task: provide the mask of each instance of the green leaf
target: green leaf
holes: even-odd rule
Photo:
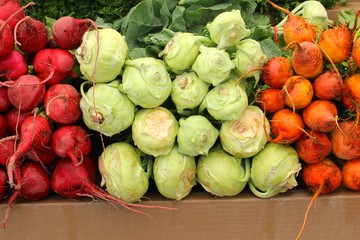
[[[186,24],[184,17],[185,8],[181,6],[177,6],[174,10],[172,16],[172,22],[169,27],[171,30],[176,31],[180,31],[185,32],[187,31]]]
[[[259,42],[263,52],[267,57],[269,59],[276,56],[280,56],[283,55],[284,51],[273,41],[270,39],[268,38]]]

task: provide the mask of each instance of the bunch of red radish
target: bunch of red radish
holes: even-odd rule
[[[262,72],[262,79],[265,87],[256,93],[256,101],[270,119],[271,127],[271,134],[268,141],[293,145],[303,163],[301,179],[314,194],[308,208],[307,213],[315,199],[321,194],[332,192],[342,186],[356,191],[360,191],[360,128],[359,124],[360,108],[360,54],[360,38],[356,38],[356,25],[352,30],[346,25],[335,25],[323,30],[300,16],[296,16],[289,11],[268,1],[271,5],[287,14],[288,19],[284,26],[283,36],[286,47],[283,55],[269,59]],[[341,74],[338,69],[339,64],[346,64],[346,72]],[[306,220],[297,238],[301,235]],[[285,53],[290,51],[290,55]]]
[[[18,197],[32,201],[46,198],[52,191],[64,197],[73,198],[85,196],[90,196],[108,201],[122,206],[133,211],[142,213],[132,207],[152,208],[159,207],[136,204],[126,203],[106,193],[102,188],[98,187],[98,169],[96,163],[89,156],[92,143],[91,135],[81,122],[80,94],[75,85],[70,83],[76,76],[74,71],[75,59],[70,50],[75,49],[80,46],[84,34],[90,27],[91,20],[64,17],[60,18],[53,24],[50,37],[44,23],[25,15],[23,10],[34,4],[33,1],[22,8],[17,0],[1,1],[0,10],[0,52],[0,200],[8,195],[8,207],[3,220],[4,228],[12,205]],[[33,70],[29,70],[29,66],[33,66]]]

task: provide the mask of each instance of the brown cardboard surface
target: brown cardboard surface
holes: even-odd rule
[[[360,1],[358,0],[347,0],[347,4],[344,6],[337,5],[332,9],[327,10],[329,19],[331,19],[335,21],[337,21],[338,16],[337,18],[338,13],[342,10],[349,10],[353,9],[356,11],[360,10]]]
[[[133,240],[192,239],[206,240],[225,239],[239,239],[243,240],[266,239],[286,240],[295,238],[301,226],[306,208],[312,196],[308,191],[294,190],[270,199],[260,199],[246,191],[235,197],[217,198],[205,192],[196,192],[179,202],[164,199],[158,195],[149,196],[152,200],[152,204],[178,208],[173,211],[154,209],[144,211],[152,216],[150,217],[144,216],[104,202],[85,199],[79,200],[63,199],[56,196],[36,203],[18,201],[13,208],[6,229],[0,231],[0,239],[14,240],[73,239],[95,240],[100,239],[129,239]],[[339,190],[334,193],[323,195],[318,198],[310,213],[303,235],[302,240],[313,239],[357,239],[360,234],[360,194],[345,190]],[[0,202],[0,213],[4,214],[6,202]],[[149,204],[146,200],[143,204]]]

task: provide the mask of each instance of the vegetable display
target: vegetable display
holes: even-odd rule
[[[67,16],[42,22],[24,15],[12,23],[9,16],[0,21],[1,41],[11,41],[10,45],[2,45],[0,60],[0,169],[1,188],[0,199],[8,199],[8,207],[4,216],[3,228],[17,197],[30,201],[40,200],[51,194],[57,194],[65,198],[94,197],[138,213],[149,215],[136,208],[172,209],[147,203],[147,192],[156,190],[163,198],[183,202],[194,191],[203,191],[214,197],[234,197],[247,190],[258,198],[271,198],[298,188],[306,188],[313,194],[299,236],[305,228],[307,213],[318,195],[332,192],[341,187],[359,191],[357,162],[360,156],[360,98],[359,29],[355,24],[351,29],[348,22],[333,24],[318,1],[306,1],[291,11],[266,0],[268,6],[286,14],[284,20],[272,27],[269,16],[256,13],[256,1],[169,1],[161,8],[158,1],[143,0],[131,9],[126,16],[112,23],[107,23],[102,19],[79,19]],[[151,6],[152,16],[140,15]],[[17,11],[23,14],[20,3]],[[315,6],[319,6],[319,12],[313,11]]]

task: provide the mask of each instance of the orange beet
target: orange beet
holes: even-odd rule
[[[286,80],[294,74],[291,62],[292,61],[288,58],[280,56],[276,56],[269,59],[267,63],[264,66],[261,75],[264,83],[273,88],[282,88],[282,87]]]
[[[344,186],[349,189],[356,191],[360,191],[360,158],[356,158],[358,159],[348,160],[350,161],[345,161],[342,167],[342,180],[343,186]]]
[[[311,102],[314,94],[312,85],[310,81],[304,77],[299,75],[295,75],[287,79],[283,86],[282,90],[285,97],[285,103],[289,108],[298,109],[302,109],[308,106]]]
[[[266,113],[273,113],[285,107],[285,102],[284,95],[282,94],[280,89],[274,88],[269,88],[264,90],[258,91],[255,95],[255,97],[256,101],[261,109]]]
[[[354,159],[360,157],[360,125],[355,125],[355,121],[344,121],[338,123],[338,127],[335,127],[330,133],[329,137],[332,144],[332,151],[335,156],[343,160],[349,160]]]
[[[319,99],[328,100],[334,100],[339,101],[341,98],[342,87],[343,81],[341,76],[336,72],[331,69],[326,69],[325,71],[315,78],[315,79],[312,83],[315,96]]]
[[[338,117],[338,111],[336,105],[332,102],[328,100],[314,100],[303,110],[302,115],[305,125],[312,130],[323,132],[328,132],[332,130],[336,126]]]
[[[356,118],[356,126],[359,121],[360,113],[360,74],[358,73],[353,75],[346,77],[343,83],[342,90],[341,100],[345,107],[351,111],[355,112],[357,117]]]
[[[358,68],[360,67],[360,38],[357,38],[353,44],[351,54],[353,61]]]

